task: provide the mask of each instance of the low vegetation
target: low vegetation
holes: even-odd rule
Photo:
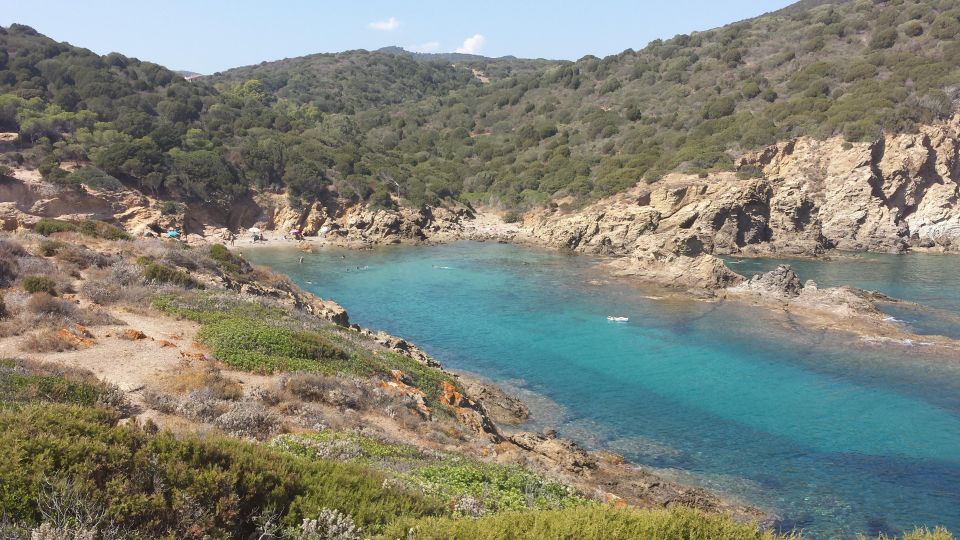
[[[457,383],[443,371],[423,365],[403,355],[388,351],[376,351],[358,342],[358,336],[311,317],[300,317],[281,309],[216,293],[190,293],[159,296],[152,305],[164,312],[193,320],[203,325],[197,339],[211,348],[215,358],[234,368],[264,373],[295,371],[366,377],[377,375],[391,377],[391,371],[400,370],[409,377],[415,386],[423,390],[430,402],[439,403],[442,382],[447,382],[457,387]]]
[[[702,514],[694,510],[677,507],[667,510],[654,510],[638,511],[600,506],[579,506],[570,509],[532,512],[510,512],[473,519],[460,519],[444,518],[402,521],[387,529],[379,539],[402,537],[405,531],[414,530],[413,537],[419,540],[462,538],[481,540],[530,540],[570,538],[571,531],[576,531],[576,538],[586,540],[605,540],[610,538],[671,540],[676,539],[703,540],[772,540],[782,537],[770,532],[761,532],[753,525],[737,523],[727,516]]]

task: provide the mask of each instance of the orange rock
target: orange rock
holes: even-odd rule
[[[160,347],[165,348],[177,346],[173,343],[167,340],[161,340],[157,343],[159,343]]]
[[[93,346],[96,342],[92,335],[86,328],[79,324],[77,324],[70,328],[63,328],[57,332],[57,336],[61,339],[69,343],[75,348],[87,348]]]
[[[130,328],[123,331],[120,336],[123,339],[134,341],[145,339],[148,337],[144,333],[138,330]]]

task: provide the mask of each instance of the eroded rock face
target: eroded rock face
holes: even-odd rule
[[[536,242],[586,253],[630,256],[641,270],[636,275],[656,274],[678,260],[681,268],[692,262],[678,257],[697,257],[695,246],[676,245],[696,238],[703,254],[815,255],[832,248],[860,251],[901,251],[912,245],[960,251],[960,116],[942,124],[922,127],[918,134],[890,135],[877,142],[850,144],[838,137],[822,141],[806,138],[781,143],[740,157],[738,167],[762,171],[761,178],[742,179],[731,173],[718,173],[705,178],[679,174],[669,175],[652,185],[639,185],[631,190],[596,203],[572,215],[553,211],[530,217],[529,224]]]

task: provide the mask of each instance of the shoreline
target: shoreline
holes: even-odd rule
[[[805,304],[779,294],[752,293],[732,286],[713,290],[670,286],[620,273],[611,267],[625,258],[613,255],[600,255],[560,249],[533,241],[528,234],[521,241],[511,238],[497,238],[497,242],[522,247],[589,257],[593,271],[599,274],[589,284],[600,286],[610,280],[621,280],[637,288],[649,290],[657,297],[671,297],[700,302],[733,302],[743,306],[762,308],[772,313],[783,312],[795,317],[811,331],[826,330],[855,337],[858,345],[897,344],[907,347],[921,347],[933,350],[960,351],[960,340],[946,336],[913,332],[875,307],[880,304],[902,305],[916,309],[934,309],[910,301],[847,286],[840,286],[818,289],[822,294],[813,301]],[[487,242],[492,240],[467,237],[446,237],[425,242],[401,242],[377,244],[361,244],[313,239],[300,242],[293,240],[271,240],[261,243],[246,243],[228,247],[232,249],[283,250],[291,249],[308,253],[330,248],[354,251],[367,251],[398,246],[411,248],[444,245],[459,242]],[[829,251],[820,256],[807,258],[792,256],[785,259],[818,260],[822,261],[856,259],[860,255],[874,252]],[[764,254],[753,256],[730,256],[740,258],[758,258],[781,260],[777,256]],[[956,256],[960,261],[960,253],[941,253],[947,256]],[[911,252],[888,254],[898,256],[909,256]]]

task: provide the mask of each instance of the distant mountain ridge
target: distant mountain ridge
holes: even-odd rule
[[[41,166],[47,175],[63,176],[61,162],[91,162],[120,181],[140,184],[175,197],[230,202],[254,185],[288,194],[307,203],[333,195],[378,206],[438,204],[454,201],[523,210],[555,204],[577,207],[676,171],[708,177],[722,171],[749,177],[763,174],[755,167],[741,167],[740,155],[805,135],[820,140],[841,135],[851,142],[875,142],[885,133],[910,133],[953,116],[960,103],[960,7],[955,0],[805,0],[784,9],[707,31],[683,34],[603,58],[587,55],[574,62],[410,53],[397,48],[312,55],[236,68],[190,81],[161,67],[117,54],[102,56],[41,36],[31,28],[16,24],[0,33],[0,130],[18,132],[27,146],[7,161]]]

